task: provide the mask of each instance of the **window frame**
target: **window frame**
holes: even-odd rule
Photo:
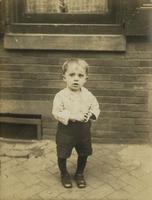
[[[105,23],[103,24],[110,23],[115,23],[116,21],[116,14],[115,9],[116,1],[119,1],[121,0],[115,0],[115,1],[111,0],[108,0],[108,13],[102,14],[78,14],[58,13],[52,13],[46,14],[36,13],[38,14],[27,13],[25,9],[26,5],[26,0],[10,0],[10,8],[12,12],[12,15],[13,23],[48,23],[71,24],[100,24]]]

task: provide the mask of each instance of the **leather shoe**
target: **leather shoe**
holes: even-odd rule
[[[72,184],[70,175],[67,173],[68,174],[63,174],[61,175],[61,179],[62,185],[66,188],[72,188]]]
[[[75,174],[74,178],[79,189],[80,188],[85,188],[86,186],[86,182],[84,178],[83,174]]]

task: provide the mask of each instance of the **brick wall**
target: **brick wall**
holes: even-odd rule
[[[90,74],[87,86],[96,96],[100,102],[101,114],[98,121],[93,124],[92,134],[96,141],[105,142],[128,142],[132,143],[141,142],[148,142],[151,137],[150,133],[151,131],[152,105],[152,60],[152,48],[150,42],[145,39],[134,39],[128,39],[127,49],[127,53],[84,52],[60,51],[32,51],[28,50],[24,51],[18,50],[11,50],[7,51],[3,49],[2,38],[0,44],[0,64],[1,100],[1,112],[21,113],[42,114],[43,122],[43,138],[49,138],[55,135],[55,131],[56,123],[51,114],[52,101],[55,93],[65,86],[61,79],[61,66],[65,59],[69,57],[80,57],[85,59],[90,65]]]

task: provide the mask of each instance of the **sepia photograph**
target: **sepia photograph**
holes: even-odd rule
[[[0,0],[0,200],[152,200],[152,0],[14,0]]]

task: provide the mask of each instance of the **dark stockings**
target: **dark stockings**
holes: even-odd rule
[[[58,158],[58,166],[62,175],[64,175],[68,173],[67,170],[66,161],[68,160],[63,158]]]
[[[84,170],[86,165],[87,159],[88,156],[78,156],[77,163],[77,167],[76,174],[83,174]]]
[[[85,168],[87,160],[87,156],[78,156],[77,163],[76,175],[77,174],[82,174]],[[61,174],[63,175],[68,173],[66,163],[67,159],[62,158],[58,158],[58,164]]]

